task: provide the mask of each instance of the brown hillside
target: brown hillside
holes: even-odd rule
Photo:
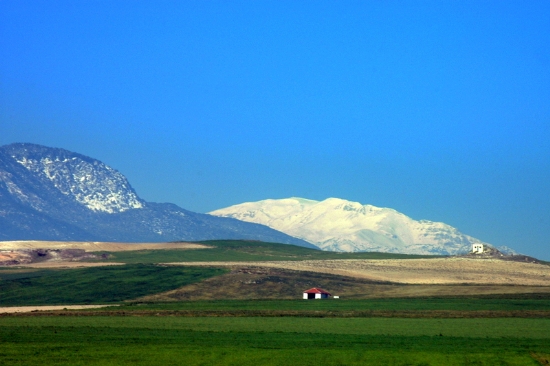
[[[546,286],[473,285],[412,285],[371,281],[364,279],[315,272],[301,271],[269,267],[254,267],[243,265],[233,266],[230,273],[171,291],[141,298],[137,301],[171,301],[194,300],[237,299],[292,299],[301,298],[302,292],[311,287],[324,287],[334,295],[349,299],[375,298],[418,297],[462,296],[471,296],[505,294],[550,294],[550,287]]]
[[[372,281],[408,284],[441,284],[502,285],[539,286],[550,286],[550,266],[541,264],[506,261],[495,259],[482,260],[452,257],[450,258],[415,259],[353,260],[317,260],[295,261],[248,262],[249,266],[265,267],[330,274],[334,274]],[[238,262],[188,262],[184,263],[169,263],[173,265],[237,266],[243,264]]]

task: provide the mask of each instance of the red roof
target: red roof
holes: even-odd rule
[[[323,289],[319,288],[312,288],[303,292],[306,293],[314,293],[327,294],[331,296],[332,296],[329,292]]]

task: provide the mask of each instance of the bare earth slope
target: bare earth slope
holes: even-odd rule
[[[64,310],[71,310],[94,309],[112,306],[116,306],[118,305],[113,305],[67,305],[45,306],[18,306],[4,307],[0,307],[0,314],[11,313],[23,313],[41,311]]]
[[[278,268],[340,275],[377,281],[384,281],[405,284],[439,284],[511,285],[534,286],[550,286],[550,266],[541,264],[514,262],[491,259],[445,258],[433,258],[435,259],[375,260],[321,260],[299,261],[249,262],[245,264],[249,266]],[[236,266],[244,264],[240,262],[187,262],[183,263],[168,263],[172,265]]]
[[[116,264],[112,262],[83,262],[80,260],[93,258],[98,259],[97,255],[92,254],[92,252],[110,252],[167,249],[200,249],[209,248],[208,246],[199,244],[178,242],[179,243],[125,243],[93,242],[68,242],[46,241],[4,241],[0,243],[0,266],[13,265],[21,265],[37,267],[71,267],[100,266]]]
[[[4,241],[0,243],[0,250],[40,249],[82,249],[88,251],[131,251],[157,249],[201,249],[208,248],[208,246],[200,244],[179,242],[177,243],[136,243],[102,242],[83,242],[69,241],[65,242],[51,241]]]

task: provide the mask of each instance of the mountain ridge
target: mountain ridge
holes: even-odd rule
[[[27,143],[17,143],[0,146],[0,240],[112,241],[117,242],[160,242],[182,240],[192,241],[222,239],[241,239],[258,240],[318,248],[311,244],[262,225],[188,211],[174,204],[147,202],[139,197],[124,175],[99,160],[63,149]]]
[[[491,245],[462,233],[455,228],[444,223],[425,220],[415,220],[391,208],[382,208],[336,198],[328,198],[322,201],[293,197],[284,199],[270,199],[253,202],[248,202],[212,211],[210,214],[219,216],[236,218],[244,221],[260,223],[315,244],[324,250],[345,251],[377,251],[395,253],[449,255],[462,254],[470,251],[473,244]],[[508,248],[500,248],[505,251],[514,252]]]

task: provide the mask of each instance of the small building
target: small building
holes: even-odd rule
[[[473,244],[472,247],[472,253],[479,254],[484,252],[484,248],[483,244]]]
[[[303,299],[325,299],[332,295],[327,291],[323,289],[319,288],[312,288],[303,292]]]

